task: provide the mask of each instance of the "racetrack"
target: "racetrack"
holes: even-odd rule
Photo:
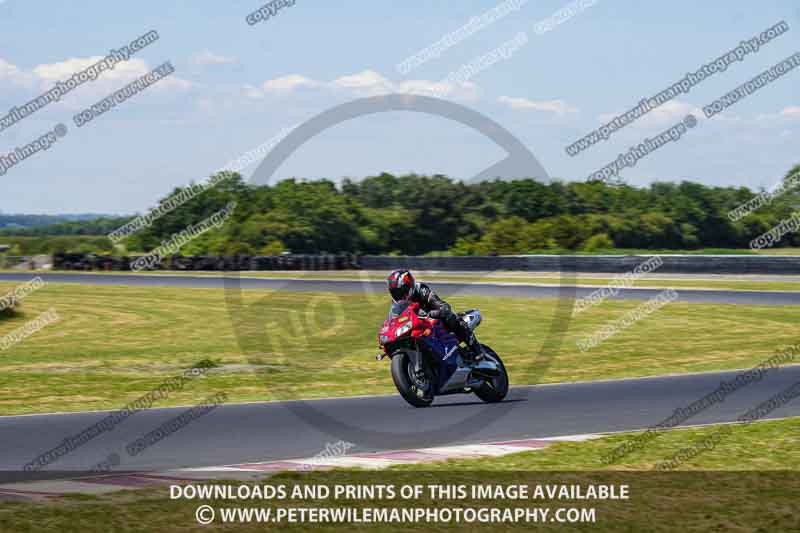
[[[521,387],[513,388],[505,403],[484,405],[469,394],[438,398],[431,409],[412,409],[397,395],[369,397],[224,405],[169,435],[133,458],[124,451],[126,445],[187,410],[179,407],[141,411],[46,467],[47,471],[88,469],[115,452],[121,457],[120,470],[141,470],[209,466],[313,456],[330,444],[342,440],[355,444],[352,453],[531,438],[632,430],[651,427],[717,389],[722,381],[732,381],[738,371],[662,377]],[[106,412],[0,417],[0,469],[7,474],[21,470],[23,465],[107,416]],[[769,370],[761,380],[746,384],[684,423],[690,425],[730,421],[800,381],[800,365]],[[772,418],[800,415],[800,402],[790,402],[767,415]]]
[[[53,273],[37,273],[45,282],[58,283],[71,283],[103,285],[158,286],[197,288],[225,288],[226,280],[221,276],[155,275],[124,275]],[[227,285],[235,289],[237,285],[243,289],[267,289],[300,292],[343,292],[354,293],[365,292],[382,294],[385,290],[385,283],[378,281],[330,280],[308,279],[276,279],[249,277],[244,273],[240,278],[229,278]],[[800,305],[800,293],[788,292],[714,290],[696,289],[677,289],[678,300],[690,303],[711,303],[765,305]],[[434,282],[435,290],[443,295],[471,295],[504,297],[557,298],[565,294],[556,286],[484,282],[471,283]],[[629,288],[620,290],[612,299],[640,300],[650,299],[660,293],[663,289],[651,288]],[[0,273],[0,281],[24,282],[30,280],[33,273]],[[570,290],[570,297],[574,293],[575,297],[584,297],[590,294],[595,288],[578,287]]]
[[[193,421],[131,458],[125,446],[184,412],[188,408],[166,408],[141,411],[50,464],[46,471],[87,470],[116,452],[121,459],[119,470],[166,470],[176,468],[209,466],[314,456],[330,444],[342,440],[355,444],[354,453],[532,438],[634,430],[652,426],[715,390],[721,382],[735,379],[737,371],[595,382],[514,387],[502,405],[484,405],[470,394],[438,398],[431,409],[412,409],[397,395],[370,397],[223,405]],[[51,450],[105,417],[108,411],[0,417],[0,471],[17,472],[41,453]],[[744,386],[716,404],[686,421],[686,425],[731,421],[800,380],[800,365],[772,370],[760,381]],[[206,276],[40,273],[45,282],[111,285],[225,288],[223,277]],[[303,292],[384,292],[383,282],[266,279],[244,276],[238,281],[244,289],[274,289]],[[776,305],[800,305],[799,293],[713,290],[678,290],[679,298],[685,302]],[[559,298],[559,287],[489,283],[435,283],[436,289],[444,294],[539,298]],[[661,289],[622,289],[618,299],[648,299],[659,293]],[[771,412],[769,417],[800,416],[800,403],[792,402]],[[32,272],[0,273],[0,281],[30,281]],[[577,297],[591,293],[591,288],[576,288]]]

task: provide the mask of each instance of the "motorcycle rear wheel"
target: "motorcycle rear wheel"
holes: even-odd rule
[[[402,397],[411,405],[415,407],[427,407],[431,405],[434,398],[418,387],[414,376],[413,363],[407,352],[403,351],[398,351],[392,356],[391,365],[391,372],[395,386]]]
[[[486,381],[479,387],[474,389],[474,393],[482,400],[487,403],[496,403],[501,401],[506,397],[509,387],[509,381],[507,372],[501,359],[492,349],[485,345],[482,345],[487,359],[491,360],[496,363],[500,371],[500,375],[491,379],[490,381]]]

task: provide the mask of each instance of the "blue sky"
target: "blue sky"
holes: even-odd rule
[[[708,1],[638,2],[631,0],[601,0],[543,35],[534,32],[534,26],[571,2],[563,0],[530,1],[404,76],[394,66],[497,5],[503,0],[421,1],[374,0],[335,2],[299,0],[267,21],[251,26],[244,19],[264,2],[195,0],[112,3],[97,0],[74,2],[7,0],[0,2],[0,116],[30,100],[105,54],[154,29],[161,38],[112,71],[76,88],[62,99],[0,133],[0,154],[28,143],[63,122],[70,132],[49,149],[19,163],[0,178],[0,211],[35,213],[130,213],[144,210],[175,186],[197,181],[291,125],[305,121],[328,108],[361,96],[432,86],[463,65],[525,32],[530,40],[521,48],[464,83],[451,84],[443,97],[480,111],[502,124],[527,145],[554,178],[583,179],[647,136],[651,137],[800,49],[800,8],[795,1]],[[699,125],[679,142],[666,146],[621,174],[626,181],[640,186],[657,180],[697,180],[708,184],[770,186],[800,159],[800,73],[795,70],[710,120],[698,115]],[[387,113],[361,118],[326,131],[301,148],[278,172],[279,177],[332,178],[390,172],[440,173],[467,179],[503,157],[503,151],[487,139],[461,125],[421,114]],[[753,54],[601,143],[573,158],[563,148],[602,124],[604,118],[627,109],[783,19],[792,29]],[[176,73],[78,129],[71,117],[164,62],[171,61]]]

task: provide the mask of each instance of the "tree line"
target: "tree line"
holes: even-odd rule
[[[234,200],[237,208],[222,228],[202,234],[180,249],[183,255],[273,255],[285,252],[302,253],[339,252],[418,255],[443,252],[462,255],[520,254],[536,252],[593,251],[621,248],[631,249],[688,250],[704,248],[747,248],[750,241],[792,215],[799,196],[790,190],[739,220],[732,220],[728,213],[760,193],[745,187],[720,187],[691,182],[659,182],[646,187],[589,182],[556,182],[545,184],[531,179],[487,181],[468,185],[441,175],[395,175],[384,173],[357,181],[346,179],[338,185],[330,180],[284,180],[272,185],[247,185],[238,174],[229,173],[226,179],[153,222],[151,226],[128,238],[118,253],[149,252],[176,233],[207,218]],[[36,235],[88,235],[101,229],[106,234],[130,219],[126,218],[71,222],[29,230]],[[800,235],[788,234],[780,241],[779,246],[800,246]],[[787,173],[787,177],[800,171],[800,164]],[[177,187],[171,195],[182,192]]]
[[[590,251],[618,248],[651,249],[748,248],[749,242],[792,214],[799,195],[790,191],[738,221],[731,220],[727,213],[759,194],[745,187],[714,187],[692,182],[658,183],[642,188],[598,182],[556,182],[545,184],[534,180],[488,181],[468,185],[441,175],[395,175],[384,173],[357,181],[345,180],[338,186],[330,180],[306,181],[291,179],[272,185],[255,186],[244,183],[239,175],[232,175],[220,184],[159,219],[151,227],[129,238],[128,248],[143,250],[155,248],[162,240],[207,217],[234,200],[238,203],[231,220],[221,230],[207,233],[183,247],[184,255],[219,254],[271,255],[287,251],[297,253],[342,252],[421,255],[437,251],[458,254],[515,254],[542,251]],[[786,246],[800,245],[800,236],[789,234],[779,244]],[[787,177],[800,171],[800,164],[788,173]]]

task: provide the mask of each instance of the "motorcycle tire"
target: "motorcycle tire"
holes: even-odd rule
[[[413,365],[406,351],[398,351],[392,356],[391,363],[391,372],[394,383],[401,396],[411,405],[415,407],[427,407],[431,405],[433,401],[433,397],[422,392],[416,385],[416,381],[413,377]]]

